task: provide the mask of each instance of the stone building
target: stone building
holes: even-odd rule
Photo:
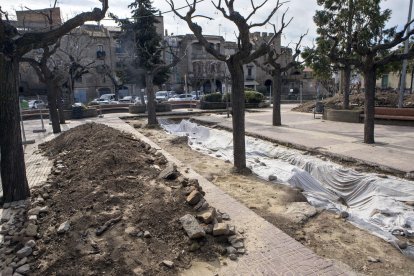
[[[231,87],[230,74],[225,63],[217,60],[211,55],[207,53],[203,46],[199,43],[195,36],[191,34],[186,35],[170,36],[166,36],[166,40],[179,54],[184,57],[180,64],[173,68],[169,82],[166,86],[166,90],[184,91],[187,83],[188,91],[197,90],[207,93],[218,91],[221,92],[231,91]],[[255,62],[244,65],[244,75],[245,87],[258,90],[264,93],[269,93],[272,82],[271,76],[256,63],[265,64],[264,56]],[[237,42],[225,41],[223,36],[205,35],[205,37],[210,44],[222,54],[229,55],[234,54],[237,50]],[[272,33],[263,33],[257,32],[252,34],[251,39],[253,44],[261,40],[269,40],[273,35]],[[291,50],[283,52],[285,53],[280,58],[283,65],[291,60],[292,56]],[[277,52],[281,54],[281,42],[280,37],[275,39],[272,47],[275,47]],[[166,55],[167,61],[170,57]]]
[[[216,59],[206,51],[202,45],[198,41],[194,35],[190,34],[185,35],[171,36],[165,36],[166,42],[170,45],[171,49],[176,52],[177,55],[183,57],[180,63],[172,69],[169,81],[166,85],[165,90],[172,90],[181,92],[186,90],[189,91],[196,90],[203,91],[207,93],[218,91],[222,91],[225,78],[226,68],[225,63]],[[221,53],[225,54],[225,43],[224,38],[220,36],[206,35],[205,37],[211,45]],[[165,59],[166,63],[170,63],[172,59],[172,55],[167,52],[165,54]]]

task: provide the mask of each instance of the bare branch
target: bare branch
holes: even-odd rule
[[[1,5],[0,7],[0,19],[1,21],[1,16],[4,15],[6,19],[7,22],[10,22],[8,17],[8,13],[2,10]]]
[[[285,2],[280,3],[280,1],[278,0],[276,5],[275,8],[274,8],[266,19],[260,23],[252,24],[250,24],[249,28],[261,27],[267,24],[271,19],[274,15]],[[286,13],[287,13],[288,9],[284,12],[283,17],[283,19]],[[293,18],[291,18],[287,24],[286,26],[289,25],[289,24]],[[283,23],[283,20],[282,21]]]
[[[108,0],[102,0],[102,9],[96,8],[90,12],[85,12],[78,15],[70,19],[60,26],[52,30],[45,32],[29,32],[15,38],[15,42],[18,46],[17,51],[22,56],[33,48],[37,48],[42,47],[43,43],[51,44],[55,43],[58,38],[69,32],[73,29],[81,25],[87,21],[98,21],[104,18],[106,12],[108,8]]]
[[[249,0],[251,1],[252,10],[253,9],[251,13],[247,16],[246,21],[249,21],[252,16],[257,12],[257,10],[264,6],[268,1],[269,0],[266,0],[261,4],[259,6],[255,6],[253,0]],[[279,0],[278,1],[279,3]]]
[[[408,39],[413,35],[414,35],[414,29],[410,30],[411,31],[406,34],[405,34],[408,28],[414,21],[414,19],[413,19],[404,26],[403,30],[395,34],[394,38],[390,42],[381,44],[379,44],[373,47],[372,51],[376,52],[378,51],[390,49],[396,46],[402,42],[406,41]]]
[[[222,54],[218,51],[212,47],[211,47],[209,42],[207,40],[203,35],[202,32],[202,28],[196,23],[192,22],[194,11],[195,13],[197,1],[193,0],[193,4],[189,6],[189,10],[188,10],[186,15],[184,16],[177,12],[177,11],[174,6],[174,2],[171,0],[166,0],[167,2],[170,6],[173,12],[180,18],[185,21],[196,37],[206,50],[206,51],[212,55],[217,59],[224,61],[226,60],[226,56]]]
[[[414,44],[410,49],[407,54],[403,54],[399,53],[396,51],[394,51],[390,54],[376,62],[375,63],[376,66],[383,66],[391,62],[395,62],[404,60],[405,59],[410,59],[414,57]]]
[[[44,83],[46,82],[46,78],[40,68],[41,67],[41,63],[32,58],[24,57],[23,57],[19,59],[21,60],[19,61],[29,63],[34,70],[35,70],[38,77],[40,81]]]

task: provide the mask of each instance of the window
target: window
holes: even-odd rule
[[[251,77],[252,75],[252,66],[248,66],[248,76]]]
[[[77,78],[76,77],[75,82],[80,83],[82,83],[83,79],[82,80],[82,76],[81,76]]]
[[[103,45],[97,45],[97,51],[103,52]]]
[[[384,74],[382,77],[381,84],[381,88],[384,89],[388,88],[389,84],[389,76],[388,74]]]

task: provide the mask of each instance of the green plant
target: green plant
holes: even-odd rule
[[[231,97],[231,93],[224,93],[223,96],[222,100],[224,101],[222,102],[230,102],[232,101]]]
[[[262,102],[264,98],[263,94],[260,93],[256,91],[250,90],[245,90],[245,102],[248,103],[258,103]]]
[[[218,93],[214,93],[208,94],[203,97],[203,101],[208,102],[222,102],[222,94],[217,92]]]

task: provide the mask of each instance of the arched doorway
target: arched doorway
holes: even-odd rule
[[[205,81],[203,85],[203,92],[205,93],[209,93],[213,92],[211,90],[211,85],[210,81]]]
[[[266,86],[267,95],[269,95],[269,97],[270,97],[273,91],[272,90],[272,84],[273,84],[272,80],[268,79],[264,82],[265,88]]]
[[[216,91],[217,91],[221,93],[223,93],[222,84],[223,83],[219,80],[216,80]]]

